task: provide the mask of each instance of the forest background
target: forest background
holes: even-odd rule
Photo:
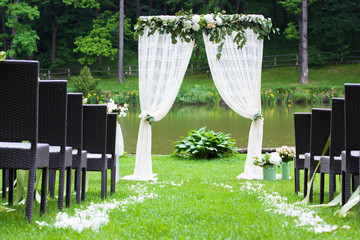
[[[72,67],[76,66],[87,65],[100,68],[104,66],[117,64],[118,60],[119,36],[119,0],[0,0],[1,20],[0,49],[5,50],[10,58],[19,59],[34,59],[39,60],[42,68]],[[297,28],[299,16],[295,11],[290,11],[280,0],[174,0],[124,0],[125,17],[124,24],[124,65],[137,64],[137,42],[134,37],[133,27],[140,15],[172,15],[181,10],[199,14],[218,12],[224,10],[228,13],[261,14],[272,19],[274,27],[279,28],[281,34],[274,34],[264,41],[264,55],[270,55],[294,53],[298,52]],[[340,56],[348,52],[360,49],[360,3],[356,0],[318,0],[309,2],[308,11],[308,36],[309,54],[328,51],[337,52]],[[207,64],[205,49],[201,41],[193,52],[191,63],[201,66]],[[297,6],[301,5],[301,0],[286,0],[287,6],[292,3]]]

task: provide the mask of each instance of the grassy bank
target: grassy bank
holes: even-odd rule
[[[63,215],[56,220],[58,212],[56,199],[49,199],[45,216],[39,216],[39,204],[35,204],[32,223],[28,224],[25,218],[25,207],[21,205],[15,207],[16,211],[8,213],[0,213],[0,230],[2,239],[344,239],[356,239],[360,237],[360,231],[358,207],[345,219],[337,217],[335,213],[340,207],[314,209],[303,206],[292,205],[302,200],[294,192],[293,181],[278,180],[273,182],[237,180],[236,176],[242,172],[246,155],[235,155],[225,159],[208,161],[183,160],[166,156],[153,156],[153,171],[158,174],[158,182],[137,182],[121,180],[117,183],[115,195],[108,197],[105,202],[120,203],[117,207],[107,210],[108,222],[102,225],[96,230],[86,227],[89,221],[83,223],[84,230],[80,233],[73,229],[79,225],[74,216],[77,212],[85,215],[94,204],[101,204],[105,203],[100,199],[100,173],[90,173],[89,186],[86,202],[77,205],[72,197],[71,207],[63,210]],[[120,157],[120,176],[128,175],[133,173],[135,158],[131,156]],[[304,222],[300,216],[288,216],[293,211],[303,212],[308,220],[318,217],[313,223],[300,226]],[[55,225],[61,226],[61,219],[66,219],[70,227],[56,229]],[[329,232],[315,233],[324,230],[319,226],[337,228]],[[318,183],[315,184],[314,202],[318,202]],[[95,221],[100,221],[99,217],[93,216]],[[37,221],[47,225],[43,226],[39,225]],[[290,168],[294,167],[291,162]],[[69,217],[64,218],[65,214]]]
[[[360,64],[345,64],[341,65],[328,65],[316,68],[310,68],[309,73],[310,83],[305,85],[298,84],[298,73],[295,67],[267,68],[262,70],[262,100],[264,104],[270,104],[280,102],[287,104],[308,102],[313,103],[325,102],[334,97],[338,97],[343,95],[343,87],[344,83],[349,83],[360,82]],[[221,99],[211,78],[205,75],[186,75],[184,79],[176,101],[178,103],[190,104],[195,103],[213,103],[217,104]],[[138,103],[138,77],[128,77],[123,84],[119,84],[116,78],[102,78],[99,85],[99,91],[96,96],[89,96],[95,99],[102,95],[106,96],[111,93],[112,97],[119,103]],[[70,90],[74,87],[69,81],[69,88]]]

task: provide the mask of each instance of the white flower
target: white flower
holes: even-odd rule
[[[192,22],[189,20],[185,20],[184,23],[184,27],[189,28],[193,27],[192,26]]]
[[[118,108],[113,99],[110,99],[108,103],[107,104],[107,108],[109,113],[111,113],[113,111],[118,109]]]
[[[88,99],[86,98],[83,99],[83,104],[86,104]]]
[[[192,21],[194,24],[198,24],[200,21],[200,16],[199,15],[196,15],[192,16]]]
[[[194,31],[198,31],[200,28],[200,27],[198,23],[194,23],[192,26],[192,28]]]
[[[223,22],[220,16],[216,16],[216,25],[217,25],[221,26],[223,23]]]
[[[282,160],[280,156],[279,153],[275,152],[271,152],[273,153],[270,153],[270,157],[269,162],[272,164],[277,165],[281,165],[279,164],[283,161]]]
[[[205,16],[204,14],[204,19],[206,23],[210,23],[214,22],[213,16],[210,14],[206,14]]]

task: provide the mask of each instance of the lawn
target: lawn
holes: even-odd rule
[[[39,216],[39,204],[35,204],[32,223],[28,224],[25,218],[25,206],[15,206],[16,211],[8,213],[0,213],[0,230],[2,239],[326,239],[360,239],[358,206],[345,218],[340,218],[334,214],[341,207],[325,208],[311,208],[293,203],[300,202],[302,198],[295,194],[293,181],[278,180],[274,182],[237,180],[236,176],[242,173],[246,155],[234,155],[224,159],[210,160],[187,160],[166,156],[153,156],[153,171],[158,174],[158,182],[140,182],[120,180],[117,184],[115,195],[109,197],[104,201],[100,199],[100,173],[90,173],[88,190],[86,202],[79,205],[75,203],[75,195],[72,199],[71,207],[66,209],[57,217],[57,199],[49,199],[46,214]],[[74,216],[76,212],[83,214],[90,212],[91,206],[112,202],[112,207],[108,204],[109,209],[105,215],[103,210],[90,214],[87,219],[95,216],[94,220],[79,224]],[[135,156],[125,156],[120,158],[120,176],[133,174]],[[100,225],[98,229],[86,228],[88,223],[100,222],[102,215],[105,219],[108,214],[108,222]],[[314,202],[318,202],[318,182],[315,182]],[[80,225],[84,228],[81,233],[77,230]],[[335,229],[329,232],[320,232],[326,229]],[[70,226],[65,228],[58,228],[54,226],[62,226]],[[38,222],[47,225],[41,226]],[[312,225],[307,224],[308,220]]]

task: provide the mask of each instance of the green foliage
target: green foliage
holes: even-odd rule
[[[65,4],[69,5],[73,4],[75,8],[100,8],[100,2],[97,0],[62,0]]]
[[[322,55],[321,56],[320,52],[316,46],[309,46],[308,49],[309,56],[308,57],[308,62],[309,66],[314,67],[320,66],[320,65],[324,64],[324,61]]]
[[[174,148],[175,149],[172,155],[183,156],[189,156],[196,159],[211,159],[225,156],[225,154],[234,153],[235,147],[235,140],[231,139],[229,134],[225,134],[221,132],[216,133],[213,131],[206,131],[206,126],[197,130],[192,130],[188,133],[188,137],[176,142]]]
[[[74,90],[77,91],[82,92],[86,97],[91,91],[95,91],[96,90],[99,83],[100,79],[94,78],[93,77],[91,73],[89,68],[86,65],[81,71],[79,76],[72,77],[71,76],[70,81],[73,82]]]

